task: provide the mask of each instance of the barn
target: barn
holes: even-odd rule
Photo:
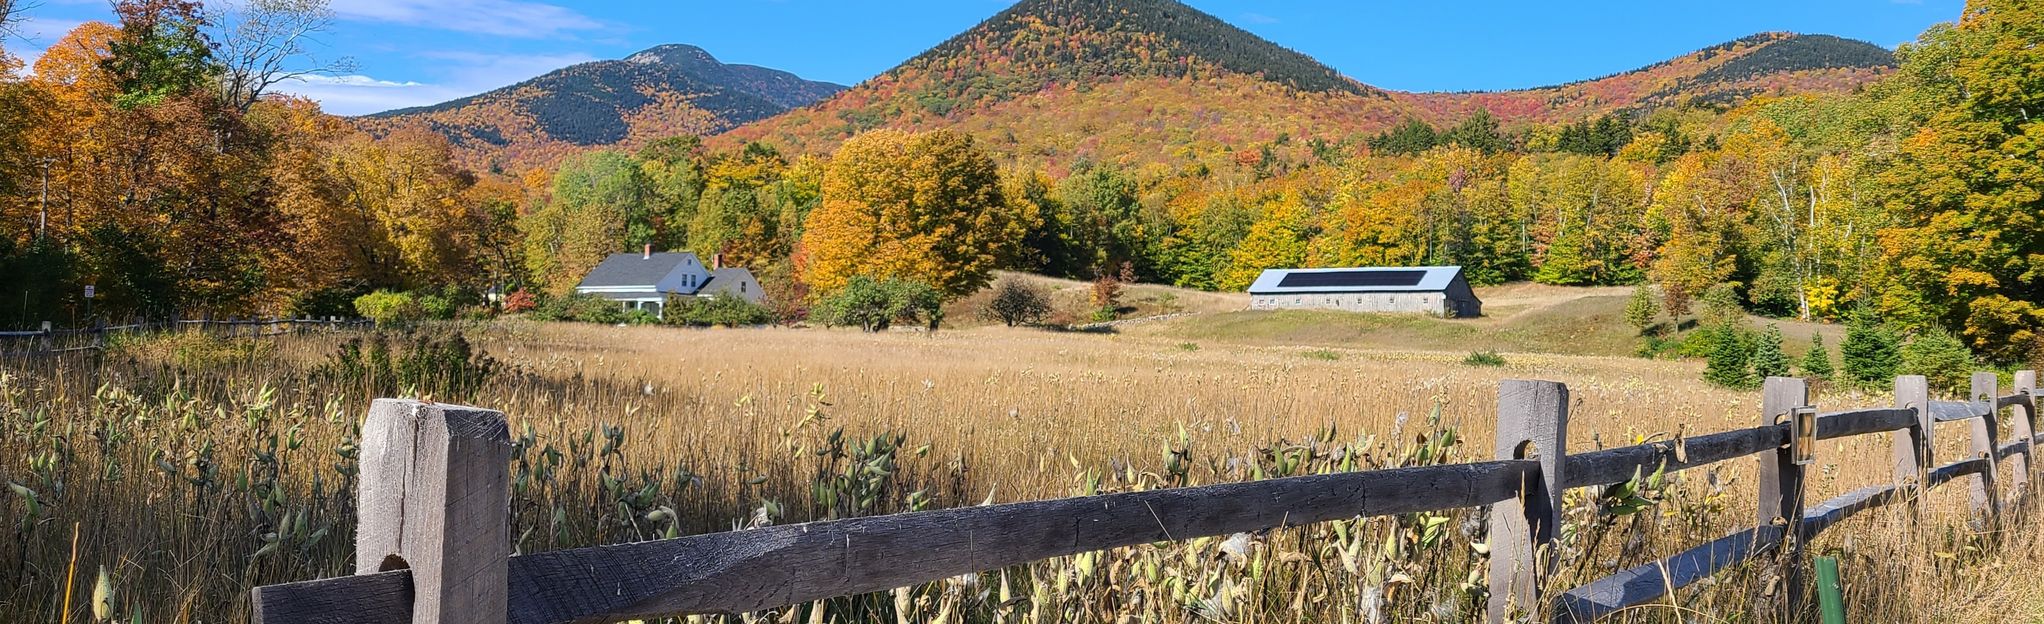
[[[1481,316],[1481,303],[1467,282],[1459,265],[1429,267],[1375,267],[1265,270],[1248,289],[1252,309],[1330,309],[1361,312],[1421,313],[1448,318],[1472,318]]]

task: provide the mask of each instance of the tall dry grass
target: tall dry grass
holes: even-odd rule
[[[682,330],[506,323],[467,329],[504,368],[479,388],[453,395],[431,383],[395,391],[319,374],[343,338],[317,335],[258,344],[190,339],[138,341],[105,355],[8,361],[0,375],[0,479],[20,486],[0,504],[0,620],[60,622],[73,526],[80,537],[72,619],[91,622],[95,605],[112,618],[150,622],[243,621],[248,586],[350,573],[356,428],[373,394],[410,394],[501,409],[513,420],[513,533],[522,552],[856,515],[1368,468],[1488,459],[1497,380],[1510,377],[1562,380],[1572,389],[1572,451],[1755,425],[1759,396],[1705,387],[1690,363],[1506,353],[1503,368],[1464,366],[1462,353],[1306,349],[999,329],[874,335],[822,330]],[[1483,513],[1471,511],[1359,520],[1069,557],[877,595],[814,604],[745,618],[783,621],[1162,622],[1463,622],[1481,618]],[[1922,519],[1898,509],[1870,512],[1826,534],[1811,550],[1841,554],[1854,621],[2003,621],[2035,615],[2044,597],[2021,577],[2044,557],[2031,523],[2017,521],[1988,536],[1967,528],[1963,484],[1937,492]],[[1573,584],[1689,547],[1753,522],[1752,460],[1678,474],[1630,499],[1590,489],[1571,492],[1556,585]],[[1766,565],[1751,565],[1618,618],[1623,621],[1753,621],[1751,605],[1776,582]],[[1825,442],[1811,481],[1810,502],[1889,478],[1885,435]],[[1824,408],[1882,404],[1885,398],[1840,391],[1820,396]],[[104,567],[111,595],[96,600],[92,581]],[[1945,430],[1940,445],[1956,453],[1964,430]]]

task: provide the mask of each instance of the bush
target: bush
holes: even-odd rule
[[[1497,367],[1506,365],[1506,360],[1494,350],[1472,352],[1464,358],[1463,363],[1470,366]]]
[[[626,314],[621,305],[616,301],[592,295],[580,294],[570,294],[565,296],[550,298],[540,303],[530,314],[531,318],[542,321],[570,321],[617,325],[626,321]]]
[[[509,293],[504,299],[503,308],[504,312],[514,314],[528,312],[539,306],[539,297],[530,291],[522,288]]]
[[[623,311],[620,322],[624,324],[633,325],[648,325],[659,324],[661,320],[660,316],[648,310],[642,309],[631,309]]]
[[[773,313],[769,308],[729,294],[719,294],[710,298],[670,296],[666,307],[665,324],[703,327],[712,326],[735,327],[765,325],[773,322]]]
[[[1846,378],[1849,382],[1865,387],[1887,385],[1896,374],[1901,362],[1898,337],[1869,313],[1863,311],[1855,314],[1848,325],[1846,337],[1841,345],[1841,357]]]
[[[358,315],[373,321],[380,326],[412,323],[425,318],[426,313],[416,297],[408,293],[379,290],[354,299],[354,307]]]
[[[812,316],[828,326],[855,326],[869,332],[886,330],[896,322],[925,324],[932,331],[939,326],[943,316],[941,294],[931,286],[919,282],[891,278],[880,281],[861,275],[854,278],[838,291],[820,301]]]
[[[1032,286],[1017,278],[1008,278],[996,285],[994,295],[980,310],[980,316],[987,319],[998,320],[1010,327],[1039,324],[1050,312],[1051,307],[1048,294],[1042,289]]]
[[[1972,353],[1959,338],[1941,329],[1932,329],[1918,334],[1899,350],[1900,363],[1899,374],[1923,375],[1932,389],[1948,393],[1963,393],[1970,390],[1970,379],[1973,363]]]
[[[1833,376],[1835,369],[1828,351],[1823,341],[1821,333],[1813,334],[1812,343],[1808,352],[1804,356],[1800,365],[1804,376],[1817,379],[1828,380]]]
[[[1305,358],[1327,361],[1337,361],[1341,359],[1341,355],[1331,350],[1323,349],[1304,351],[1300,355]]]

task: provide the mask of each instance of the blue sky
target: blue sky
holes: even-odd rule
[[[332,0],[338,21],[316,50],[322,57],[351,57],[356,68],[350,75],[291,85],[287,89],[319,99],[330,112],[354,114],[437,102],[501,87],[572,63],[618,57],[665,42],[702,46],[724,61],[757,64],[793,72],[808,78],[851,84],[876,74],[1007,7],[1012,0],[924,0],[884,2],[853,0],[672,0],[656,2],[577,0]],[[1894,47],[1936,22],[1956,19],[1963,0],[1781,0],[1528,2],[1524,1],[1190,0],[1189,4],[1285,46],[1300,50],[1365,83],[1398,90],[1480,90],[1540,86],[1619,72],[1756,32],[1776,30],[1839,35]],[[27,0],[32,5],[20,36],[0,43],[11,52],[31,59],[73,26],[109,15],[107,0]]]

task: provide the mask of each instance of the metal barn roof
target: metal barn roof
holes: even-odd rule
[[[1249,288],[1248,293],[1253,294],[1363,293],[1368,292],[1433,292],[1446,290],[1461,274],[1462,268],[1458,266],[1434,266],[1430,267],[1367,267],[1300,269],[1266,269]]]

